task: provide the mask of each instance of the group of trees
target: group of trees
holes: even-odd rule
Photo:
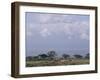
[[[89,53],[87,53],[84,58],[82,55],[78,54],[72,55],[75,57],[73,58],[83,59],[81,58],[89,59]],[[61,56],[65,59],[71,58],[72,57],[68,54],[64,54]]]
[[[54,51],[50,51],[48,52],[46,53],[48,54],[42,54],[42,53],[36,56],[30,56],[26,57],[26,60],[30,60],[28,61],[33,60],[45,60],[45,59],[49,60],[53,60],[57,58],[57,53]],[[74,58],[80,59],[85,58],[85,59],[89,59],[89,53],[87,53],[84,58],[82,55],[78,54],[73,55]],[[73,58],[68,54],[62,54],[62,56],[58,58],[61,59],[68,59]]]
[[[50,51],[46,54],[40,54],[36,56],[29,56],[25,59],[30,60],[42,60],[46,59],[50,60],[54,59],[57,55],[55,51]]]

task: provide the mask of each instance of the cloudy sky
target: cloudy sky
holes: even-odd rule
[[[26,12],[25,17],[25,28],[26,46],[26,54],[27,56],[32,55],[36,55],[40,53],[40,52],[45,53],[45,52],[50,50],[54,50],[58,53],[60,54],[63,53],[70,53],[70,54],[74,52],[77,53],[84,54],[89,52],[89,15],[85,15],[69,14],[61,14],[45,13],[38,13],[30,12]]]

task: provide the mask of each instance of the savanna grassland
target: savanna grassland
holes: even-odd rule
[[[62,65],[78,65],[85,64],[89,64],[89,59],[68,59],[66,60],[45,60],[31,61],[26,61],[26,67],[30,67],[39,66],[56,66],[59,65],[57,66]]]
[[[58,57],[56,52],[54,51],[50,51],[46,54],[40,54],[36,56],[30,56],[26,57],[26,67],[32,67],[39,66],[37,67],[42,66],[53,66],[68,65],[80,65],[89,64],[89,53],[88,53],[84,56],[77,54],[76,54],[72,56],[71,56],[68,54],[63,54],[63,55]]]

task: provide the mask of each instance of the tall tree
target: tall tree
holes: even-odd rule
[[[90,57],[89,53],[87,53],[85,57],[87,59],[91,58]]]
[[[61,56],[65,59],[71,58],[70,57],[70,55],[66,54],[64,54]]]
[[[26,59],[28,61],[30,61],[34,58],[31,56],[27,56]]]
[[[50,59],[54,59],[57,55],[55,51],[49,51],[47,54]]]
[[[83,58],[83,56],[78,54],[75,54],[74,57],[79,59]]]
[[[48,56],[45,54],[42,54],[38,55],[41,59],[46,59]]]

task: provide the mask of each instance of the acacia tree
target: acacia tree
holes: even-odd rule
[[[70,55],[66,54],[64,54],[61,56],[65,59],[71,58],[70,57]]]
[[[34,55],[33,60],[39,60],[39,56],[35,56]]]
[[[49,51],[47,54],[49,59],[54,59],[57,55],[55,51]]]
[[[75,54],[74,57],[79,59],[83,58],[83,56],[78,54]]]
[[[31,56],[27,56],[26,59],[28,61],[30,61],[34,58]]]
[[[45,54],[41,54],[37,56],[41,58],[39,59],[46,59],[48,56]]]
[[[85,57],[87,59],[91,58],[90,57],[88,52]]]

